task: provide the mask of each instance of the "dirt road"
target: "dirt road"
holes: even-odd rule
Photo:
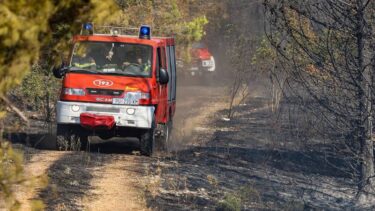
[[[140,156],[138,142],[130,139],[125,140],[117,138],[106,142],[94,140],[89,152],[59,152],[29,148],[25,151],[27,160],[26,171],[31,175],[48,174],[50,179],[47,188],[39,188],[26,192],[21,190],[17,195],[21,202],[26,202],[30,199],[41,199],[46,205],[47,210],[149,210],[151,196],[157,194],[161,180],[160,175],[160,168],[151,168],[160,159]],[[191,86],[179,86],[178,94],[177,112],[174,121],[174,134],[172,147],[174,151],[185,149],[192,145],[197,145],[192,135],[195,131],[203,128],[208,117],[224,106],[222,99],[225,88],[215,87]],[[29,210],[29,206],[25,205],[22,209]]]
[[[304,127],[303,118],[292,126],[288,120],[290,104],[281,104],[286,112],[276,117],[268,106],[269,99],[259,95],[252,89],[253,95],[243,104],[235,107],[236,116],[230,120],[224,119],[226,112],[222,97],[223,88],[213,87],[185,86],[179,87],[178,106],[175,122],[174,152],[157,158],[139,156],[139,147],[136,140],[114,139],[108,142],[97,142],[91,145],[90,152],[56,152],[23,147],[27,159],[26,172],[31,175],[48,174],[50,180],[47,187],[27,191],[23,189],[19,190],[17,196],[24,203],[33,198],[43,200],[48,210],[233,210],[347,210],[375,210],[374,205],[370,203],[356,207],[352,202],[356,189],[356,184],[349,172],[351,164],[347,162],[345,153],[331,155],[332,149],[315,139],[310,142],[300,135],[308,133],[310,127]],[[300,130],[298,139],[290,134]],[[29,210],[30,206],[25,205],[22,210]]]

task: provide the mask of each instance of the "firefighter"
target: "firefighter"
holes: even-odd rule
[[[151,65],[149,61],[145,62],[143,62],[142,58],[139,57],[137,60],[137,62],[140,66],[141,67],[141,71],[144,73],[149,73],[151,70]]]
[[[137,69],[140,73],[145,74],[145,73],[148,74],[151,70],[151,65],[149,61],[147,62],[143,62],[143,59],[140,57],[139,57],[136,59],[136,63],[133,63],[126,61],[123,63],[123,68],[125,69],[130,66],[132,65],[135,66],[139,67]]]
[[[92,57],[88,56],[85,52],[80,56],[75,56],[72,61],[73,67],[76,67],[84,69],[96,69],[96,64],[95,60]]]

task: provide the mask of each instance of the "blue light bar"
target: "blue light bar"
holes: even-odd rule
[[[142,25],[140,28],[139,33],[139,38],[142,39],[151,39],[151,27],[146,25]]]
[[[84,29],[87,30],[92,30],[93,26],[92,23],[85,23],[84,25]]]
[[[94,28],[92,23],[84,23],[82,27],[82,28],[84,32],[82,33],[87,34],[88,34],[92,35],[93,33],[93,28]]]

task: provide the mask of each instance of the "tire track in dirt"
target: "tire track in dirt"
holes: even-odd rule
[[[25,153],[32,157],[25,167],[32,173],[47,173],[50,178],[49,185],[44,189],[30,192],[20,191],[22,196],[26,200],[33,198],[41,198],[46,205],[46,210],[150,210],[149,197],[154,197],[148,193],[153,192],[152,188],[158,189],[159,184],[157,178],[155,185],[153,182],[158,173],[153,171],[151,167],[158,159],[141,156],[131,155],[132,150],[138,151],[137,144],[122,140],[108,143],[100,142],[93,145],[91,153],[83,152],[64,152],[33,150],[25,150]],[[193,136],[195,130],[205,124],[207,118],[223,106],[220,102],[225,95],[223,87],[215,87],[193,86],[191,87],[179,87],[177,104],[177,111],[175,119],[175,130],[181,132],[179,137],[175,138],[176,146],[175,150],[180,150],[198,142]]]
[[[33,152],[36,151],[32,149],[28,149],[25,153],[26,156],[31,156],[28,160],[25,165],[25,175],[27,175],[31,178],[35,178],[42,175],[46,175],[47,171],[51,165],[62,157],[67,153],[63,152],[55,152],[51,153],[50,151],[38,152]],[[17,187],[15,191],[16,195],[15,196],[16,198],[21,204],[20,210],[31,210],[31,203],[30,205],[31,200],[35,199],[39,192],[42,187],[38,186],[34,188],[30,189],[24,186],[20,187]]]
[[[106,164],[92,169],[92,174],[93,178],[90,182],[91,189],[83,198],[81,207],[85,210],[151,210],[148,197],[152,196],[155,191],[153,188],[158,188],[157,172],[150,172],[150,164],[157,162],[157,159],[139,156],[119,154],[115,155],[105,155]],[[224,105],[216,103],[221,99],[223,88],[203,87],[180,87],[179,96],[175,121],[175,127],[179,132],[183,131],[182,136],[178,136],[173,140],[177,142],[174,146],[173,150],[179,150],[195,141],[192,137],[195,128],[204,123],[209,116],[219,109]],[[108,147],[109,151],[113,151],[112,147],[116,147],[113,142],[111,146],[105,144],[101,147]]]
[[[90,182],[90,189],[86,195],[82,197],[82,206],[83,210],[150,210],[147,197],[151,197],[147,193],[153,192],[152,188],[156,188],[157,184],[152,184],[155,172],[149,172],[149,164],[156,162],[156,159],[140,156],[117,154],[105,155],[106,164],[91,169],[91,173],[93,178]],[[204,122],[208,116],[218,109],[216,103],[222,90],[217,88],[197,87],[186,87],[179,91],[180,96],[176,118],[175,125],[180,131],[184,130],[184,136],[175,138],[178,140],[183,139],[187,140],[192,134],[197,126]],[[105,147],[108,152],[116,151],[113,147],[117,148],[114,142],[107,144],[100,144],[103,150]],[[177,150],[183,146],[178,144]]]
[[[92,189],[82,198],[82,206],[84,210],[112,211],[113,210],[138,210],[136,211],[148,210],[145,197],[143,193],[144,188],[143,184],[145,183],[143,175],[144,175],[144,167],[145,159],[140,157],[136,157],[132,155],[107,155],[110,156],[111,162],[100,167],[94,169],[93,178],[90,183]]]

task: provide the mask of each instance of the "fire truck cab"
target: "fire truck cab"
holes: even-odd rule
[[[84,149],[89,143],[89,136],[98,136],[103,139],[108,139],[114,137],[139,137],[141,154],[151,156],[157,149],[167,149],[169,137],[176,108],[176,67],[174,38],[166,37],[151,37],[151,28],[147,26],[140,26],[137,36],[123,35],[123,32],[129,30],[118,27],[103,27],[106,33],[95,33],[93,23],[84,24],[80,35],[74,36],[73,41],[73,46],[68,64],[63,65],[59,68],[54,68],[54,75],[58,78],[63,78],[60,98],[57,103],[57,116],[56,147],[60,150],[67,150]]]

